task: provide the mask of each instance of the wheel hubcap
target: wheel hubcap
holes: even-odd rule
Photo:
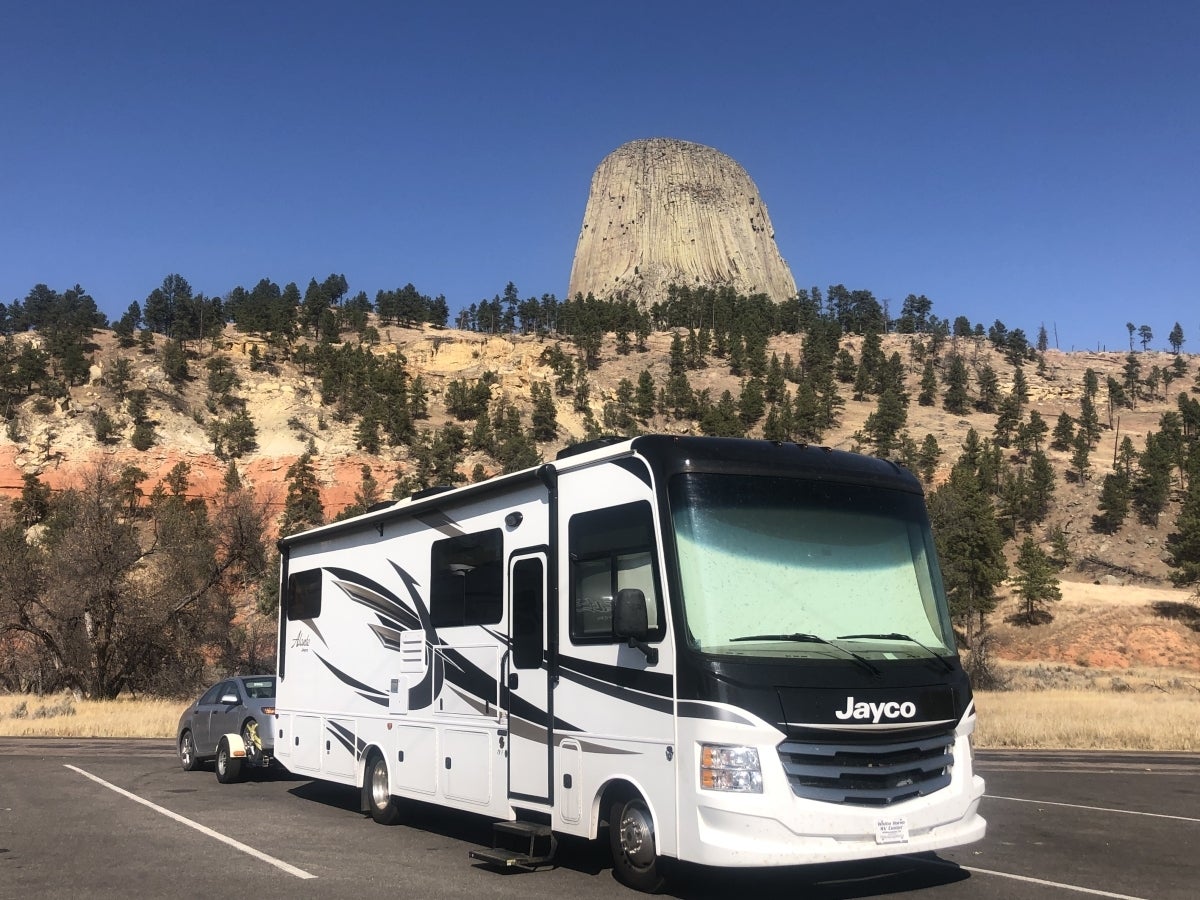
[[[655,855],[654,838],[652,824],[647,810],[642,803],[632,802],[625,806],[621,820],[619,830],[621,849],[632,864],[640,868],[646,868],[654,862]]]
[[[390,799],[390,792],[387,775],[387,770],[384,765],[376,764],[372,769],[371,790],[372,800],[376,807],[381,809],[387,805]]]

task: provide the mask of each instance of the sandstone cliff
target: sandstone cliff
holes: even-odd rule
[[[750,176],[734,159],[712,148],[680,140],[658,138],[630,142],[605,157],[593,177],[571,273],[568,296],[591,293],[601,298],[623,295],[645,304],[665,297],[667,285],[731,286],[741,293],[764,293],[778,302],[796,295],[795,280],[777,248],[767,208]]]

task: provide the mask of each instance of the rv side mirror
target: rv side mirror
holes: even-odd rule
[[[648,614],[645,595],[640,589],[621,589],[616,596],[613,611],[613,634],[619,638],[633,638],[644,641],[648,636]]]
[[[656,665],[658,661],[658,650],[645,642],[649,634],[647,605],[644,593],[638,589],[623,589],[618,592],[613,605],[612,631],[615,637],[627,639],[628,647],[642,651],[649,665]]]

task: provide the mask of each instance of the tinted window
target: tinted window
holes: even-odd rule
[[[449,627],[467,625],[495,624],[501,622],[503,610],[503,533],[499,528],[442,540],[433,543],[431,554],[430,614],[434,627]]]
[[[202,704],[215,704],[218,700],[223,683],[220,683],[210,688],[203,696],[199,702]]]
[[[571,516],[569,527],[571,578],[570,632],[573,642],[604,642],[616,640],[612,633],[613,598],[623,589],[638,589],[645,595],[650,640],[660,640],[665,632],[661,601],[659,594],[652,512],[649,502],[640,501]]]
[[[544,583],[542,562],[536,558],[518,561],[513,567],[512,600],[512,656],[514,668],[521,669],[540,668],[543,659]]]
[[[316,569],[293,574],[289,577],[287,597],[287,620],[292,621],[318,618],[321,610],[321,569]]]
[[[275,697],[275,681],[274,677],[265,676],[258,678],[249,678],[243,679],[243,684],[246,694],[253,699],[271,699]]]

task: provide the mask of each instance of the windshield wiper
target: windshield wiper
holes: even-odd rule
[[[912,643],[919,647],[940,663],[947,672],[952,672],[953,668],[944,658],[929,647],[907,634],[895,632],[891,633],[865,634],[854,634],[838,636],[837,640],[870,639],[900,641]]]
[[[742,636],[731,638],[731,642],[748,641],[782,641],[823,644],[831,647],[849,656],[873,674],[876,678],[881,678],[883,674],[881,670],[864,657],[848,649],[834,644],[826,639],[814,634],[804,633],[792,633],[790,634],[769,634]]]

